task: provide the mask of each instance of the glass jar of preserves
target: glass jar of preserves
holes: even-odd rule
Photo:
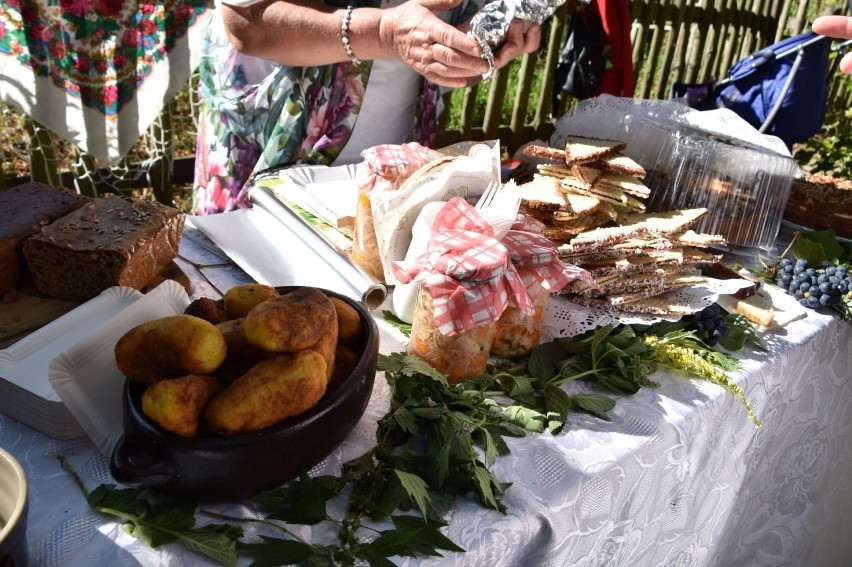
[[[525,312],[510,303],[497,322],[491,352],[494,356],[511,358],[525,356],[531,353],[541,340],[543,322],[550,295],[558,292],[570,282],[579,279],[596,288],[598,287],[588,271],[563,263],[559,258],[555,245],[541,234],[524,230],[510,230],[501,242],[507,248],[512,262],[533,304],[533,312]]]
[[[541,341],[541,330],[544,317],[550,296],[549,292],[539,287],[540,291],[536,297],[530,297],[533,301],[534,312],[531,316],[515,306],[509,305],[496,323],[491,350],[493,356],[512,358],[527,356]]]
[[[417,297],[409,344],[407,352],[420,357],[436,369],[447,376],[449,383],[454,384],[481,375],[485,370],[490,353],[496,322],[492,320],[485,320],[483,324],[452,334],[444,335],[435,323],[433,298],[426,285],[421,285]]]

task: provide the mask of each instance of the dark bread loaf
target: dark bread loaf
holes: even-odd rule
[[[33,182],[12,188],[0,191],[0,295],[24,285],[30,280],[22,249],[24,241],[44,226],[90,201],[90,198],[65,189],[54,187],[40,183]]]
[[[24,253],[38,291],[50,297],[72,300],[86,300],[113,286],[126,286],[141,290],[166,267],[172,262],[176,255],[184,223],[184,215],[176,209],[151,201],[113,196],[93,201],[41,230],[24,243]]]

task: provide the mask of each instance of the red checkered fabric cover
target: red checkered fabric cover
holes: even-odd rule
[[[414,142],[400,145],[387,144],[374,146],[361,152],[364,161],[359,163],[356,167],[356,182],[361,190],[368,192],[372,190],[397,190],[407,178],[421,167],[443,156],[443,154]]]
[[[600,289],[589,272],[581,268],[564,263],[559,258],[555,245],[543,235],[519,230],[510,230],[501,242],[508,249],[512,263],[516,268],[531,298],[537,298],[542,293],[557,293],[570,282],[579,279],[596,289]]]
[[[460,197],[455,197],[440,209],[435,219],[426,253],[412,262],[394,262],[391,266],[400,282],[409,283],[416,280],[426,287],[433,299],[435,325],[443,335],[448,336],[497,321],[510,302],[531,316],[534,310],[530,297],[510,259],[509,253],[505,246],[495,239],[493,229],[472,206]]]

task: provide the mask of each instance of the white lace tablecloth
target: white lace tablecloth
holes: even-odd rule
[[[497,460],[498,479],[513,483],[503,498],[507,515],[484,509],[472,501],[459,500],[449,518],[448,536],[468,552],[425,561],[399,560],[400,565],[636,567],[743,567],[747,566],[846,567],[852,564],[852,540],[849,536],[852,485],[852,326],[834,317],[810,312],[808,317],[765,336],[770,352],[751,351],[741,357],[745,370],[735,376],[763,423],[761,431],[754,428],[737,400],[720,387],[674,375],[654,375],[662,385],[619,400],[609,423],[585,415],[574,415],[561,436],[535,435],[509,441],[511,455]],[[98,453],[88,438],[58,442],[0,414],[0,444],[21,462],[30,481],[29,544],[33,567],[142,565],[146,566],[205,565],[204,559],[172,545],[154,550],[125,534],[118,523],[90,510],[70,476],[60,468],[56,455],[66,456],[89,488],[112,482],[106,457]],[[362,453],[373,441],[376,421],[387,411],[390,389],[379,375],[367,412],[348,440],[311,472],[335,473],[341,463]],[[204,270],[192,274],[198,293],[209,294],[245,277],[238,269],[206,260]],[[383,353],[402,349],[403,337],[380,321]],[[240,504],[205,507],[218,512],[250,515],[252,510]],[[323,536],[300,527],[295,530],[308,538]]]

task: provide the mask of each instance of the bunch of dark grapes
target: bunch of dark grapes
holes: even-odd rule
[[[721,307],[718,303],[714,303],[698,312],[685,318],[686,325],[686,329],[695,331],[695,334],[706,344],[712,347],[717,345],[720,340],[726,338],[729,333],[729,329],[725,322]]]
[[[801,305],[815,309],[832,307],[838,305],[845,300],[852,301],[852,275],[847,275],[847,266],[843,265],[836,266],[830,265],[822,269],[817,269],[808,266],[807,260],[798,258],[795,262],[785,257],[779,263],[777,284],[789,294],[796,298]]]

